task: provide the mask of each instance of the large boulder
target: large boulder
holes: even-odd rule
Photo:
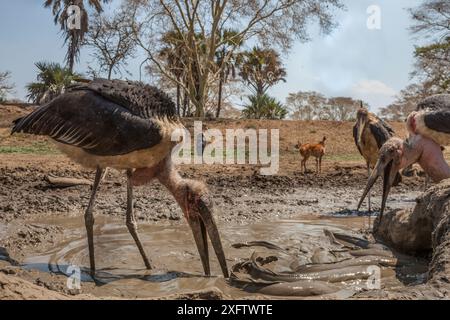
[[[399,210],[387,213],[379,224],[378,218],[374,228],[374,234],[376,238],[388,244],[396,250],[410,254],[422,253],[427,251],[431,253],[432,257],[429,265],[427,281],[425,284],[404,289],[392,294],[390,298],[450,298],[450,178],[432,187],[417,199],[417,204],[413,210]]]
[[[416,206],[412,209],[395,210],[384,214],[381,224],[377,218],[374,225],[374,236],[378,239],[388,244],[399,251],[411,254],[415,254],[433,250],[442,240],[450,213],[450,179],[448,179],[428,189],[426,192],[416,199]]]

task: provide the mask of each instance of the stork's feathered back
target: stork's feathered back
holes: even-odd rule
[[[436,111],[437,110],[450,110],[450,94],[441,94],[437,95],[434,95],[430,97],[424,99],[418,103],[417,107],[417,111],[426,110],[430,111],[432,110]]]
[[[441,145],[445,146],[450,144],[450,94],[442,94],[440,95],[435,95],[422,100],[418,105],[418,112],[411,113],[407,121],[407,126],[408,130],[414,133],[423,135],[423,136],[433,140]]]
[[[83,90],[87,90],[95,92],[109,100],[127,109],[132,113],[142,118],[149,118],[161,116],[168,117],[176,117],[176,106],[167,94],[155,87],[138,82],[117,80],[96,79],[89,83],[75,84],[67,88],[67,92]]]
[[[175,105],[168,96],[157,88],[140,83],[127,81],[98,79],[88,84],[78,84],[70,87],[65,93],[26,116],[15,121],[12,133],[21,132],[48,136],[61,143],[81,148],[91,154],[104,156],[119,155],[138,150],[150,148],[158,144],[164,135],[164,131],[161,125],[166,118],[174,120],[176,116]]]

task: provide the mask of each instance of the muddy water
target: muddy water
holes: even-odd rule
[[[96,260],[98,271],[96,279],[100,285],[91,286],[90,292],[97,296],[119,296],[132,298],[159,297],[175,294],[181,294],[199,290],[217,289],[234,298],[250,297],[254,295],[232,286],[222,277],[219,266],[210,247],[212,277],[204,277],[201,264],[190,230],[186,224],[178,223],[155,224],[141,223],[139,229],[144,246],[151,258],[155,269],[150,271],[146,270],[136,247],[123,221],[109,217],[98,217],[96,220],[95,235]],[[228,224],[219,225],[226,254],[229,268],[243,259],[249,258],[254,250],[265,251],[260,248],[246,248],[236,249],[232,247],[232,243],[260,240],[270,241],[282,247],[301,264],[311,262],[320,250],[327,252],[331,247],[330,241],[323,233],[324,228],[337,232],[349,233],[362,227],[366,218],[356,217],[331,217],[321,218],[316,216],[292,220],[283,220],[257,223],[248,225]],[[37,224],[60,226],[64,228],[64,240],[49,250],[35,251],[34,255],[27,257],[24,262],[25,267],[66,274],[69,266],[79,266],[82,271],[82,282],[86,284],[93,281],[88,274],[89,261],[83,217],[74,218],[54,218],[36,221]],[[404,285],[393,272],[384,281],[383,285],[386,289]],[[408,273],[416,280],[420,277],[420,273]]]

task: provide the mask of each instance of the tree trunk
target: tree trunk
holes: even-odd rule
[[[195,108],[195,112],[194,116],[199,118],[203,118],[205,114],[205,104],[206,106],[205,100],[206,102],[205,95],[205,86],[199,82],[201,81],[197,79],[197,83],[195,85],[195,99],[191,102],[194,104]]]
[[[201,98],[194,102],[195,108],[195,117],[200,118],[204,118],[205,114],[204,109],[205,111],[205,108],[204,99]]]
[[[189,99],[188,101],[188,95],[186,91],[184,91],[183,103],[183,107],[182,116],[185,117],[186,117],[186,113],[188,108]]]
[[[109,67],[108,74],[108,80],[111,80],[112,72],[112,67]]]
[[[180,84],[177,84],[176,99],[176,103],[177,113],[179,117],[180,115],[180,102],[181,96],[180,98],[181,92],[181,88]]]
[[[222,98],[222,93],[224,73],[222,69],[219,82],[218,100],[218,104],[216,114],[216,118],[219,118],[221,110]]]
[[[262,84],[258,84],[257,86],[256,95],[258,98],[264,95],[265,92],[264,91],[263,85]]]

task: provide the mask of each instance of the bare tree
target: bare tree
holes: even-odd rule
[[[333,97],[328,99],[326,105],[325,109],[323,113],[324,115],[321,119],[327,118],[334,121],[348,121],[356,119],[356,113],[361,104],[361,100],[355,100],[350,97]]]
[[[151,60],[160,70],[162,74],[181,86],[188,93],[190,100],[194,105],[196,116],[203,116],[209,89],[212,83],[216,82],[225,66],[236,50],[239,44],[250,39],[257,39],[264,44],[271,43],[272,47],[278,47],[288,50],[294,39],[308,40],[308,25],[313,21],[318,21],[323,32],[329,32],[335,25],[333,21],[333,11],[343,7],[339,0],[287,0],[283,1],[269,0],[240,1],[232,0],[158,0],[128,0],[128,6],[136,6],[132,20],[136,30],[135,35],[139,44],[146,52]],[[184,67],[188,76],[186,81],[180,81],[168,70],[158,54],[161,48],[161,36],[168,30],[174,30],[182,41],[186,60]],[[225,40],[221,39],[222,31],[232,28],[237,32],[232,39],[226,39],[226,54],[218,68],[215,62],[216,54],[225,44]]]
[[[288,106],[292,118],[298,120],[314,120],[320,118],[321,111],[326,103],[328,99],[322,94],[314,91],[304,92],[300,91],[296,93],[290,93],[286,100],[286,105]]]
[[[380,110],[380,116],[388,120],[397,121],[404,121],[410,113],[416,109],[418,102],[432,93],[421,84],[411,84],[404,89],[400,91],[393,103]]]
[[[347,121],[354,120],[358,109],[362,102],[365,107],[369,108],[368,104],[359,100],[355,100],[350,97],[335,97],[327,98],[322,94],[314,91],[306,92],[300,91],[296,93],[290,93],[286,100],[286,103],[289,108],[291,117],[298,120],[319,120],[342,121]]]
[[[228,39],[232,39],[229,41],[237,41],[234,38],[237,32],[233,30],[224,30],[222,36],[221,34],[220,42],[223,42],[222,48],[218,48],[218,52],[216,52],[216,63],[221,70],[219,76],[218,91],[217,102],[217,106],[215,114],[216,118],[219,118],[221,112],[223,101],[223,88],[231,78],[234,79],[236,75],[236,68],[239,60],[241,56],[241,52],[236,52],[230,56],[227,62],[224,61],[224,58],[228,56],[227,47],[231,46],[228,42]],[[244,44],[242,43],[237,43],[237,49]]]
[[[426,37],[435,42],[439,42],[450,36],[450,2],[447,0],[424,0],[421,5],[414,8],[410,8],[409,11],[410,15],[414,22],[410,29],[411,33],[419,37]]]
[[[10,82],[11,72],[7,71],[3,72],[0,72],[0,102],[4,101],[6,99],[6,95],[9,93],[11,93],[14,88],[14,84],[11,84]]]
[[[85,44],[93,49],[92,57],[96,60],[99,69],[97,74],[106,73],[108,79],[111,79],[112,75],[117,75],[121,78],[127,64],[127,59],[134,57],[136,48],[136,44],[133,38],[133,30],[131,24],[128,20],[129,16],[124,10],[120,10],[116,15],[109,17],[103,14],[96,14],[90,26],[86,39]]]
[[[232,97],[244,95],[244,89],[241,83],[238,79],[231,79],[221,84],[220,81],[211,84],[207,98],[205,102],[205,115],[210,117],[213,115],[217,116],[217,112],[219,96],[222,101],[221,106],[221,115],[225,117],[231,114],[235,118],[240,118],[240,111],[233,108]],[[159,87],[165,88],[165,92],[169,94],[175,101],[179,101],[179,115],[184,117],[189,116],[195,116],[195,110],[190,102],[188,94],[176,83],[175,83],[160,73],[158,68],[153,64],[151,64],[146,67],[147,72],[150,77],[153,84]],[[177,63],[173,63],[173,72],[177,72]],[[170,59],[166,62],[172,64],[174,61]],[[181,71],[180,77],[184,76]]]
[[[440,93],[447,92],[450,88],[450,2],[447,0],[426,0],[420,5],[414,8],[408,9],[414,24],[409,28],[414,37],[422,43],[424,39],[428,40],[426,45],[416,46],[415,53],[416,62],[415,69],[411,74],[412,78],[422,82],[426,90],[435,93]]]
[[[422,45],[416,47],[414,52],[415,60],[414,69],[410,77],[416,82],[409,85],[400,92],[393,103],[380,110],[380,116],[386,119],[396,121],[403,121],[416,108],[418,101],[429,95],[447,92],[450,88],[450,2],[446,0],[426,0],[416,7],[408,9],[413,22],[410,28],[411,33],[416,40],[420,41]]]

